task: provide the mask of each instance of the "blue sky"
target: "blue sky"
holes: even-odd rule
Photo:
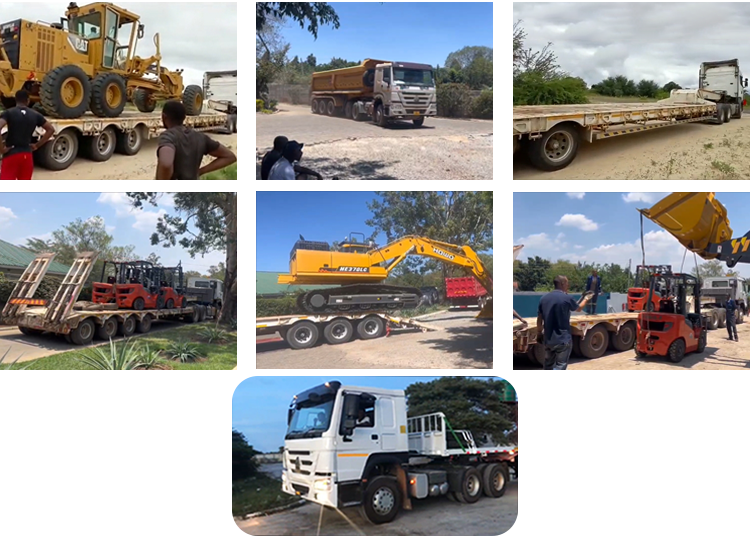
[[[207,272],[209,267],[225,259],[225,254],[220,252],[210,253],[202,258],[198,256],[194,259],[179,246],[164,248],[150,245],[150,236],[156,229],[156,223],[160,214],[175,214],[171,197],[168,193],[161,197],[158,207],[147,205],[141,210],[132,210],[124,193],[0,193],[0,239],[9,243],[23,246],[28,238],[50,239],[52,232],[72,222],[77,218],[86,219],[96,216],[103,217],[109,234],[114,237],[113,244],[117,246],[134,245],[136,254],[143,258],[154,252],[161,257],[160,263],[169,266],[181,262],[185,270]]]
[[[528,257],[539,256],[556,261],[560,259],[593,263],[617,263],[626,267],[631,258],[633,270],[642,260],[640,242],[640,216],[636,209],[649,208],[669,193],[515,193],[513,199],[513,244],[525,244],[518,259],[525,261]],[[685,249],[672,236],[650,220],[644,218],[644,238],[647,264],[671,264],[676,271],[681,267]],[[750,217],[744,217],[750,204],[750,193],[716,193],[716,198],[726,207],[734,236],[741,236],[750,229]],[[695,266],[692,252],[687,254],[683,270],[690,273]],[[739,264],[735,269],[745,277],[750,277],[750,267]],[[705,261],[698,257],[699,264]]]
[[[275,451],[284,444],[284,436],[286,432],[287,410],[294,395],[305,390],[329,381],[338,381],[345,385],[386,389],[403,389],[415,382],[428,382],[440,377],[413,377],[391,376],[387,377],[367,376],[353,377],[319,376],[293,377],[270,376],[266,377],[254,377],[244,380],[235,390],[232,403],[232,427],[245,435],[249,443],[256,449],[263,452]]]
[[[288,55],[291,60],[296,54],[303,61],[311,52],[320,64],[329,62],[333,56],[352,61],[359,61],[369,58],[387,61],[401,61],[443,66],[447,55],[466,46],[484,46],[493,47],[493,7],[492,2],[424,3],[387,2],[350,2],[346,3],[330,3],[340,18],[340,28],[335,30],[331,25],[319,26],[317,41],[309,32],[294,21],[288,22],[282,32],[283,39],[292,45]]]

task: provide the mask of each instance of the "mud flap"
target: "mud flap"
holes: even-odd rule
[[[412,510],[412,506],[410,497],[408,493],[407,477],[405,471],[400,465],[396,469],[396,474],[398,485],[402,495],[402,508],[405,510]]]

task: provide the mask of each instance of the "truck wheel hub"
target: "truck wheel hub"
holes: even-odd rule
[[[383,515],[388,513],[392,510],[395,503],[395,499],[392,492],[386,488],[380,488],[374,494],[372,502],[372,506],[376,513]]]
[[[475,477],[469,477],[466,486],[467,486],[467,490],[470,496],[475,496],[478,492],[480,487],[480,483],[476,479]]]

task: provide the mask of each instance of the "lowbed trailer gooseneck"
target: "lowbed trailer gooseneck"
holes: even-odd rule
[[[511,468],[517,473],[518,448],[514,446],[478,447],[470,431],[454,429],[442,412],[407,418],[405,391],[347,386],[331,381],[298,394],[291,402],[283,455],[282,490],[320,505],[337,508],[360,506],[368,520],[375,524],[392,522],[402,509],[411,510],[413,500],[446,495],[460,503],[476,503],[482,495],[493,498],[503,497],[509,481]]]

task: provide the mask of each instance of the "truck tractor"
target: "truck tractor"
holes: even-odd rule
[[[749,79],[743,78],[737,59],[725,61],[704,62],[700,65],[699,74],[699,88],[705,90],[719,94],[719,98],[714,101],[724,105],[728,112],[727,121],[733,118],[737,119],[741,118],[745,103],[744,95]]]
[[[727,276],[723,277],[718,277],[704,278],[702,281],[702,293],[701,297],[702,309],[711,313],[715,310],[724,315],[720,310],[725,310],[725,306],[728,299],[734,299],[737,307],[736,318],[736,323],[742,323],[748,314],[748,296],[750,293],[750,282],[739,276]],[[712,316],[709,325],[709,329],[714,329],[719,326],[723,327],[725,324],[718,324],[724,317]]]
[[[359,506],[367,519],[375,524],[391,523],[402,509],[412,510],[412,501],[430,497],[447,496],[461,503],[475,503],[483,496],[498,498],[504,495],[510,478],[509,468],[516,470],[517,446],[478,447],[470,430],[454,430],[444,413],[438,412],[408,418],[405,391],[346,386],[334,380],[302,392],[294,397],[289,407],[283,456],[282,490],[320,505],[335,508]]]
[[[140,112],[154,112],[158,100],[181,99],[189,116],[200,115],[203,104],[203,89],[198,85],[183,86],[182,70],[171,71],[161,65],[159,33],[154,36],[156,54],[148,58],[135,56],[137,41],[144,37],[144,26],[136,15],[111,3],[93,3],[80,7],[72,1],[60,22],[50,24],[20,19],[0,24],[0,102],[6,109],[15,105],[15,92],[22,89],[28,91],[34,106],[41,107],[45,115],[55,118],[68,119],[80,118],[89,110],[96,116],[104,118],[120,116],[127,102],[131,101]]]
[[[423,126],[425,117],[437,116],[436,87],[432,67],[425,64],[394,62],[366,59],[358,66],[313,73],[311,84],[311,109],[314,114],[322,114],[330,116],[343,116],[358,121],[370,118],[379,126],[385,127],[394,120],[411,120],[416,127]]]
[[[201,297],[204,303],[214,305],[220,309],[223,303],[224,282],[217,279],[190,277],[188,281],[187,289],[186,293]]]

